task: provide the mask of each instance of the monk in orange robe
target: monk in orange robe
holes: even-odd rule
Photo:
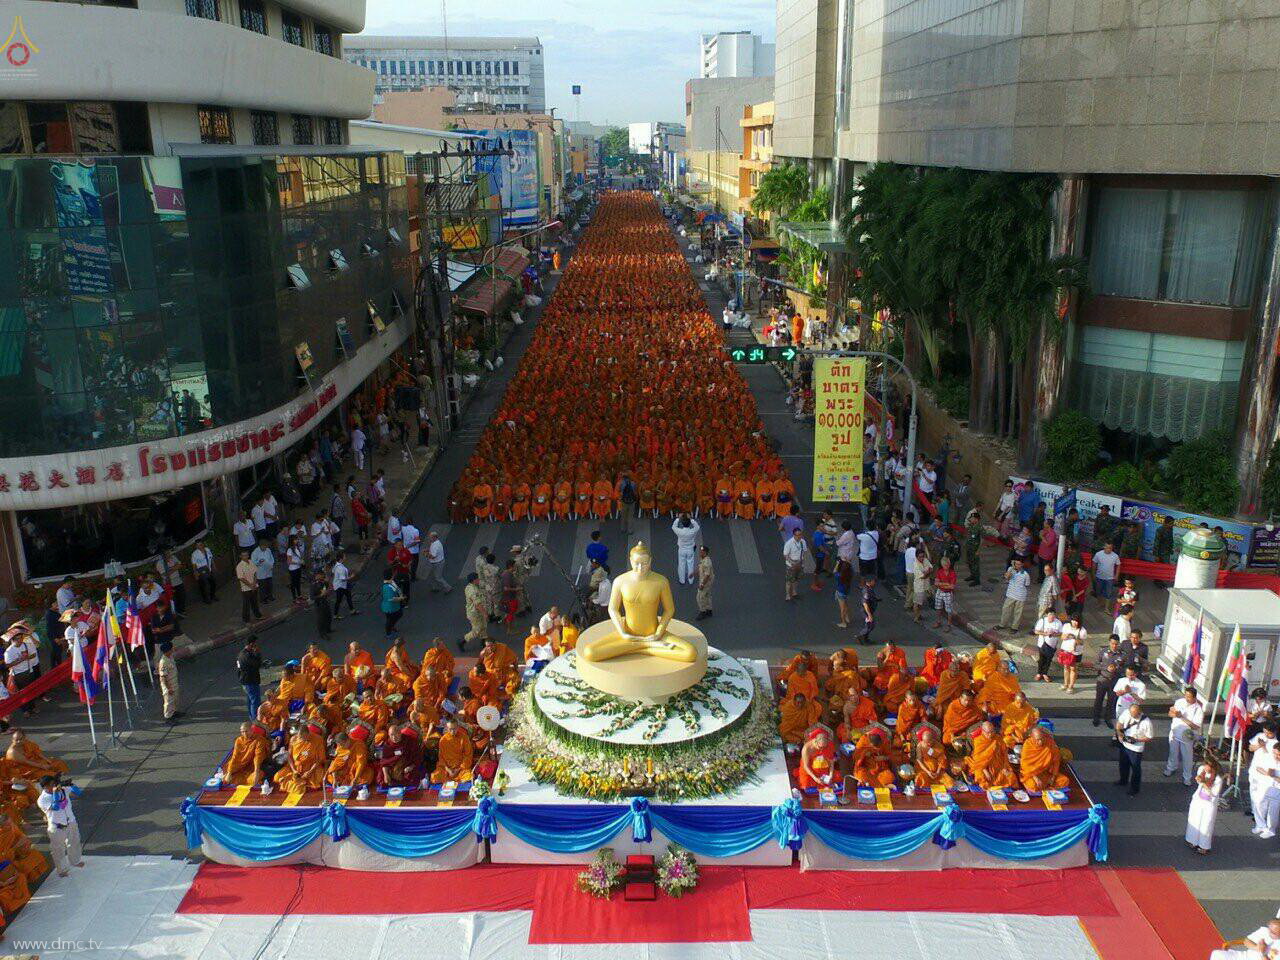
[[[825,684],[826,693],[837,696],[843,701],[849,699],[851,691],[856,690],[862,692],[865,688],[864,681],[856,666],[850,667],[844,651],[838,650],[832,657],[831,673]]]
[[[369,678],[374,668],[373,656],[367,651],[363,649],[358,641],[351,641],[348,652],[344,658],[344,668],[349,676],[356,680],[365,679],[369,682],[373,682]],[[360,673],[363,667],[364,672]]]
[[[354,740],[345,733],[340,733],[337,739],[334,755],[327,768],[327,779],[335,787],[343,786],[353,788],[370,785],[373,781],[372,770],[369,761],[367,744],[360,740]]]
[[[552,640],[538,631],[538,626],[535,624],[531,626],[529,635],[525,638],[523,648],[523,659],[525,663],[538,658],[536,648],[542,647],[551,648],[553,644]]]
[[[904,668],[900,668],[890,676],[882,698],[882,703],[886,712],[891,714],[897,712],[908,692],[912,691],[914,687],[914,679]]]
[[[337,729],[344,725],[349,712],[348,707],[350,697],[354,696],[356,688],[355,681],[340,667],[334,667],[325,685],[321,703],[329,729]]]
[[[873,685],[876,690],[883,691],[887,690],[891,679],[900,671],[909,672],[907,657],[905,651],[888,639],[883,649],[877,653],[877,668],[874,676]]]
[[[235,786],[257,787],[262,781],[264,767],[270,756],[271,751],[269,739],[256,731],[260,728],[250,722],[244,722],[240,728],[240,735],[236,738],[231,752],[222,769],[224,783]]]
[[[449,781],[462,782],[469,779],[474,759],[474,746],[469,735],[460,729],[453,721],[449,721],[437,745],[437,764],[430,777],[432,784],[442,784]]]
[[[733,514],[733,505],[734,487],[731,481],[726,477],[722,477],[715,483],[715,501],[717,514],[722,519],[728,519]]]
[[[275,699],[294,710],[298,708],[294,705],[300,702],[304,707],[315,702],[315,687],[311,680],[292,663],[285,664]]]
[[[437,707],[444,698],[447,692],[449,680],[434,667],[429,667],[422,672],[414,683],[413,688],[415,699],[420,699]]]
[[[929,790],[936,786],[947,788],[954,786],[954,781],[949,772],[949,764],[945,749],[941,744],[932,730],[926,729],[922,734],[915,752],[915,784],[918,790]]]
[[[309,724],[298,730],[290,742],[287,765],[276,773],[274,780],[276,786],[288,794],[303,793],[321,788],[326,771],[326,743],[320,731]]]
[[[595,484],[593,490],[593,514],[597,519],[604,520],[610,515],[613,509],[614,497],[614,486],[602,477]]]
[[[36,743],[28,738],[21,728],[13,728],[10,743],[5,755],[13,776],[36,782],[42,777],[49,775],[59,775],[68,772],[68,765],[60,759],[47,757]]]
[[[745,480],[738,480],[735,486],[735,493],[736,501],[735,512],[738,519],[749,520],[754,519],[756,514],[755,499],[755,490],[751,483]]]
[[[29,884],[33,883],[46,873],[50,867],[48,861],[42,853],[36,849],[17,821],[9,816],[0,817],[0,860],[9,860],[18,869]]]
[[[755,488],[756,511],[759,516],[765,518],[774,518],[774,483],[768,478],[763,478],[757,481]]]
[[[267,699],[260,705],[257,717],[257,721],[265,733],[270,734],[282,731],[289,718],[289,713],[286,705],[275,699]]]
[[[545,519],[549,516],[553,493],[551,485],[545,482],[541,482],[534,487],[531,510],[532,519]]]
[[[30,899],[31,894],[25,876],[12,861],[0,861],[0,909],[5,914],[10,915],[18,912]]]
[[[485,643],[479,659],[492,674],[501,675],[517,668],[518,664],[515,653],[505,644],[489,638]]]
[[[798,744],[802,742],[810,727],[818,720],[822,713],[821,705],[808,699],[802,693],[787,697],[780,703],[780,733],[785,743]]]
[[[1018,785],[1017,777],[1009,762],[1007,749],[993,723],[988,721],[983,724],[981,731],[974,735],[972,753],[964,760],[967,771],[980,788],[987,790],[998,788],[1012,788]]]
[[[502,694],[497,678],[488,670],[483,662],[477,662],[468,675],[467,684],[473,696],[482,704],[488,704],[499,705]]]
[[[572,622],[569,618],[565,618],[561,628],[559,643],[558,643],[554,652],[558,655],[575,649],[580,635],[580,631],[577,625]]]
[[[384,730],[391,720],[391,709],[385,701],[377,698],[372,687],[366,687],[360,699],[357,711],[358,719],[376,733]]]
[[[940,721],[944,719],[948,708],[962,693],[970,688],[970,677],[960,670],[958,663],[953,660],[943,672],[938,683],[933,706],[934,714]]]
[[[831,784],[834,773],[835,754],[833,745],[827,735],[822,729],[817,729],[806,741],[801,751],[797,773],[797,781],[800,789],[822,788]]]
[[[314,687],[319,688],[326,682],[332,672],[332,658],[316,644],[313,643],[309,645],[307,653],[301,658],[301,669],[303,674],[311,683]]]
[[[940,644],[925,651],[923,665],[920,676],[926,680],[930,687],[937,687],[941,681],[941,676],[953,659],[951,652]]]
[[[976,654],[973,663],[973,681],[979,685],[983,683],[991,673],[999,672],[1005,669],[1004,662],[1004,657],[997,640],[993,639],[981,650]]]
[[[493,501],[493,490],[489,483],[479,483],[472,488],[472,507],[474,519],[478,522],[485,522],[490,520]]]
[[[891,765],[891,761],[887,748],[879,731],[873,731],[862,736],[855,748],[854,757],[854,777],[859,785],[865,787],[891,787],[896,779]]]
[[[560,519],[568,518],[573,502],[573,487],[569,482],[561,480],[556,486],[553,504],[553,510],[556,517]]]
[[[804,663],[807,669],[816,672],[818,661],[814,654],[808,650],[802,650],[801,652],[793,656],[783,667],[779,675],[779,683],[785,686],[800,664]]]
[[[1042,792],[1046,790],[1066,788],[1069,784],[1069,778],[1061,772],[1061,752],[1054,739],[1044,727],[1034,725],[1022,746],[1019,768],[1023,786],[1029,791]]]
[[[454,674],[455,660],[441,637],[435,637],[432,645],[424,654],[421,664],[421,671],[434,667],[445,680],[446,689]]]
[[[943,718],[943,745],[951,745],[955,739],[963,737],[972,726],[984,720],[985,716],[974,702],[974,694],[970,691],[964,690],[958,699],[950,703]]]
[[[842,706],[842,721],[837,728],[837,736],[841,743],[854,743],[861,736],[861,732],[878,721],[875,705],[870,698],[862,696],[858,690],[852,690]]]
[[[411,703],[408,714],[408,722],[418,729],[424,742],[439,723],[441,716],[439,704],[420,697]]]
[[[795,670],[791,673],[786,682],[787,696],[802,694],[810,701],[818,701],[819,687],[817,677],[805,661],[801,660],[797,664]]]
[[[1039,719],[1039,711],[1028,702],[1024,692],[1019,690],[1002,712],[1001,733],[1007,746],[1011,749],[1025,740],[1030,732],[1037,726]]]
[[[895,733],[899,741],[907,741],[915,727],[925,720],[925,707],[913,690],[906,692],[897,711],[895,726]]]
[[[388,666],[382,670],[374,687],[374,697],[387,702],[392,697],[398,697],[402,699],[412,690],[411,683],[402,675]]]
[[[398,637],[393,643],[385,657],[383,666],[392,670],[403,680],[406,687],[411,687],[419,672],[419,668],[412,660],[408,652],[404,639]]]
[[[988,674],[976,694],[976,701],[979,707],[991,715],[1001,715],[1021,689],[1017,676],[1005,669]]]
[[[516,522],[524,520],[528,517],[532,491],[529,484],[522,482],[514,485],[511,507],[511,519]]]

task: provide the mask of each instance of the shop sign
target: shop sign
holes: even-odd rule
[[[1254,529],[1249,525],[1213,517],[1183,512],[1165,506],[1126,499],[1123,504],[1121,517],[1126,521],[1136,520],[1143,525],[1144,531],[1141,557],[1145,560],[1152,560],[1155,532],[1163,523],[1166,516],[1174,517],[1174,536],[1175,546],[1180,544],[1183,533],[1203,523],[1210,528],[1222,527],[1228,552],[1237,556],[1223,565],[1230,567],[1236,566],[1236,558],[1249,556]]]
[[[813,378],[815,395],[814,476],[813,501],[848,503],[861,501],[863,470],[863,420],[865,400],[865,358],[818,357],[814,359]]]

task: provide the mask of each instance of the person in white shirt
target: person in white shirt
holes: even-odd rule
[[[917,548],[915,538],[909,538],[902,551],[904,567],[904,602],[903,606],[905,610],[910,610],[914,602],[914,582],[916,567],[916,556]]]
[[[1050,682],[1049,672],[1053,660],[1056,655],[1062,632],[1062,625],[1055,611],[1049,609],[1043,613],[1033,629],[1037,639],[1037,649],[1038,655],[1036,681]]]
[[[430,532],[427,539],[428,585],[432,592],[439,592],[450,593],[452,588],[445,579],[443,573],[445,565],[445,551],[443,543],[435,532]]]
[[[40,782],[41,791],[36,803],[46,819],[46,829],[50,839],[52,860],[59,876],[64,877],[69,876],[69,866],[84,867],[80,835],[70,797],[81,795],[81,789],[69,782],[64,784],[58,776],[44,776]]]
[[[316,560],[321,562],[326,561],[331,554],[333,547],[329,527],[322,512],[316,516],[310,528],[310,555]]]
[[[356,615],[351,596],[350,583],[351,574],[340,554],[331,568],[331,582],[334,595],[334,619],[342,619],[340,605],[344,598],[348,605],[348,610],[352,615]]]
[[[1225,786],[1226,781],[1217,762],[1211,758],[1206,758],[1196,772],[1195,787],[1188,810],[1188,820],[1184,839],[1199,855],[1205,855],[1210,851],[1215,830],[1219,799]]]
[[[302,600],[301,584],[303,571],[306,561],[306,549],[301,540],[295,538],[290,541],[285,551],[286,566],[288,571],[291,596],[293,602],[299,604]]]
[[[789,602],[798,598],[797,586],[803,570],[804,557],[809,551],[808,544],[801,529],[797,527],[793,530],[791,538],[784,543],[782,550],[785,568],[784,591],[785,600]]]
[[[401,520],[394,514],[389,514],[386,529],[386,541],[390,544],[395,544],[401,542],[403,535],[403,529]]]
[[[1146,744],[1155,736],[1151,721],[1142,711],[1141,701],[1133,701],[1117,720],[1115,727],[1117,737],[1120,743],[1119,760],[1119,778],[1115,785],[1128,788],[1128,794],[1132,796],[1139,793],[1141,786],[1141,763]]]
[[[358,426],[353,429],[351,436],[355,465],[357,470],[363,470],[365,458],[366,437],[362,429]]]
[[[416,581],[420,558],[422,543],[422,536],[420,530],[413,522],[411,517],[406,516],[401,525],[401,536],[403,544],[412,557],[410,571],[410,577]]]
[[[257,538],[255,534],[253,524],[242,509],[239,519],[233,525],[232,529],[238,547],[247,550],[253,549],[257,542]]]
[[[1147,690],[1145,683],[1141,680],[1136,666],[1130,665],[1126,668],[1125,676],[1118,679],[1113,689],[1116,696],[1116,712],[1117,718],[1121,717],[1130,707],[1135,705],[1140,707],[1145,701]]]
[[[1266,758],[1259,766],[1256,772],[1251,764],[1250,775],[1250,787],[1255,823],[1252,832],[1262,839],[1273,839],[1280,830],[1280,743],[1272,743],[1270,747],[1258,752],[1266,754]],[[1260,789],[1260,795],[1255,799],[1254,788],[1255,778]]]
[[[1000,629],[1015,633],[1019,629],[1031,582],[1030,574],[1024,569],[1021,559],[1014,559],[1007,570],[1005,576],[1007,587],[999,624]]]
[[[1122,644],[1129,640],[1132,633],[1132,626],[1133,606],[1124,606],[1120,610],[1113,623],[1112,633],[1114,633]]]
[[[926,459],[918,470],[916,482],[920,492],[926,499],[932,501],[937,481],[937,475],[931,460]]]
[[[250,518],[256,535],[260,538],[267,535],[267,527],[266,512],[264,502],[264,498],[260,497],[250,510]]]
[[[1109,603],[1115,595],[1115,582],[1121,558],[1114,550],[1112,543],[1108,542],[1101,551],[1096,552],[1093,556],[1092,561],[1094,572],[1093,595],[1098,598],[1103,609],[1107,610]]]
[[[1273,748],[1277,745],[1276,727],[1273,722],[1269,721],[1263,725],[1263,730],[1250,741],[1248,748],[1252,754],[1248,772],[1248,781],[1251,806],[1255,821],[1254,833],[1259,834],[1265,827],[1268,812],[1266,807],[1267,795],[1275,770]]]
[[[211,604],[216,601],[216,582],[214,574],[214,562],[213,553],[202,537],[197,543],[190,556],[190,560],[197,585],[202,601],[207,605]]]
[[[864,529],[857,534],[859,571],[864,581],[869,577],[874,577],[877,570],[877,560],[879,553],[879,531],[872,529]]]
[[[852,564],[857,548],[856,536],[852,529],[851,521],[843,521],[842,529],[836,540],[837,558]]]
[[[1189,686],[1185,689],[1183,698],[1175,702],[1169,709],[1171,724],[1169,735],[1169,754],[1164,770],[1164,776],[1169,777],[1181,769],[1183,784],[1191,787],[1194,764],[1193,757],[1194,744],[1202,728],[1204,717],[1204,705],[1200,700],[1195,689]]]
[[[1061,688],[1069,693],[1073,693],[1078,674],[1079,666],[1083,659],[1088,634],[1081,622],[1080,616],[1075,615],[1062,625],[1060,636],[1058,659],[1064,670],[1064,680]]]
[[[697,521],[690,518],[687,513],[681,513],[673,523],[672,530],[676,538],[678,582],[683,585],[693,584],[696,579],[697,547],[701,529]]]
[[[274,494],[269,491],[264,497],[262,501],[263,513],[266,526],[267,536],[274,537],[278,529],[279,515],[279,504]]]
[[[63,580],[56,593],[56,597],[59,614],[65,613],[79,605],[73,585],[74,577],[66,576]]]
[[[24,634],[20,632],[14,632],[9,637],[9,642],[4,652],[4,662],[14,686],[18,692],[36,679],[36,668],[38,664],[38,657],[33,651],[34,646],[28,643]],[[35,707],[29,703],[23,706],[24,713],[35,713]]]
[[[1209,960],[1265,960],[1276,956],[1275,949],[1280,943],[1280,919],[1272,919],[1266,925],[1253,932],[1247,939],[1249,945],[1245,947],[1226,948],[1214,950],[1210,955]]]
[[[611,579],[606,575],[599,580],[596,590],[591,599],[592,604],[595,608],[595,614],[596,622],[602,622],[608,618],[608,607],[612,586]]]

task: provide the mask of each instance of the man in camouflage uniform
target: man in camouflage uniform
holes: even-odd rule
[[[980,586],[980,555],[983,527],[979,513],[976,509],[969,514],[965,529],[965,537],[963,545],[964,558],[968,568],[969,574],[967,581],[971,586]]]
[[[481,588],[477,574],[471,572],[468,576],[464,591],[465,613],[471,628],[459,645],[460,649],[465,650],[466,644],[472,641],[478,641],[482,643],[487,639],[487,626],[490,610],[484,590]]]
[[[501,607],[501,591],[500,576],[501,572],[491,551],[481,550],[475,558],[475,565],[479,588],[483,595],[488,612],[489,622],[495,622],[500,619],[499,614]]]
[[[1114,543],[1118,524],[1118,519],[1111,514],[1108,506],[1103,505],[1094,520],[1091,539],[1091,546],[1095,552],[1108,542]]]
[[[537,558],[527,553],[521,545],[514,545],[510,551],[515,562],[514,573],[518,589],[518,599],[516,615],[521,616],[533,611],[528,589],[528,582],[535,573]]]
[[[1173,516],[1166,515],[1164,520],[1155,532],[1153,548],[1153,558],[1156,562],[1167,563],[1173,562],[1174,526]]]
[[[714,570],[709,549],[702,545],[696,570],[697,576],[696,603],[699,611],[695,619],[699,620],[712,616],[712,601],[711,588],[714,581]]]
[[[1140,555],[1144,532],[1142,526],[1136,522],[1126,524],[1123,532],[1120,551],[1122,558],[1137,559]]]

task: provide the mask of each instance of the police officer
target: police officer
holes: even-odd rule
[[[982,524],[980,514],[980,505],[976,505],[969,514],[966,522],[963,549],[965,561],[969,571],[968,583],[973,586],[979,586],[981,582],[980,575],[980,551],[982,543]]]
[[[1120,650],[1119,638],[1113,633],[1109,639],[1108,646],[1100,652],[1097,658],[1097,676],[1095,684],[1095,698],[1093,710],[1092,725],[1096,727],[1101,725],[1104,712],[1108,719],[1113,718],[1115,714],[1116,695],[1114,688],[1126,664],[1125,654]]]

